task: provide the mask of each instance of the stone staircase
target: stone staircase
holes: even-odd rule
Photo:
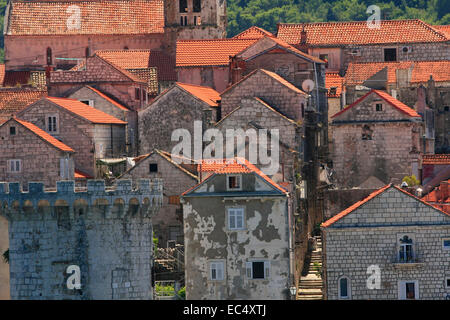
[[[322,270],[322,246],[321,237],[315,237],[316,245],[316,249],[312,251],[309,257],[305,262],[306,266],[299,281],[299,284],[297,292],[297,300],[323,300],[323,284],[321,276],[317,274],[317,268],[321,268],[319,269]]]

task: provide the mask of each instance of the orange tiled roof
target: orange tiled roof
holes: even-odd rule
[[[447,37],[448,38],[450,39],[450,25],[434,25],[436,26],[432,26],[439,31],[444,33]]]
[[[256,26],[253,26],[233,37],[235,39],[254,39],[261,38],[265,36],[273,37],[275,36],[271,33],[263,29]]]
[[[286,193],[286,190],[281,187],[266,175],[259,169],[254,165],[244,158],[237,157],[232,159],[203,159],[198,166],[198,172],[209,172],[219,174],[231,174],[246,173],[250,173],[254,172],[270,184],[283,193]],[[184,195],[197,186],[195,186],[182,194]]]
[[[15,118],[12,120],[14,120],[22,125],[45,141],[62,151],[71,152],[75,152],[74,150],[55,138],[51,136],[51,135],[29,122]]]
[[[399,43],[418,43],[441,42],[448,41],[447,37],[443,32],[436,29],[421,20],[416,19],[414,20],[382,20],[380,28],[369,28],[366,21],[342,22],[327,22],[296,24],[278,24],[278,30],[277,37],[291,44],[300,44],[301,33],[304,27],[307,37],[307,44],[313,46],[361,45]]]
[[[317,57],[313,56],[303,52],[296,48],[291,45],[282,39],[276,38],[270,38],[273,40],[279,45],[282,47],[291,51],[298,55],[302,56],[317,63],[324,63],[326,62],[322,60]]]
[[[93,179],[93,177],[83,172],[76,169],[74,171],[74,178],[77,179]]]
[[[47,35],[100,34],[151,34],[164,32],[164,7],[163,0],[95,0],[73,1],[62,0],[46,1],[12,1],[10,14],[8,20],[7,35]],[[75,12],[67,11],[69,7],[74,5],[79,6],[81,13],[80,28],[67,28],[67,21]]]
[[[218,103],[221,99],[219,92],[209,87],[204,86],[200,86],[189,84],[188,84],[177,82],[177,85],[190,93],[201,100],[208,104],[209,106],[214,107],[218,107]]]
[[[235,55],[257,41],[258,39],[232,39],[191,40],[181,40],[177,42],[176,55],[176,67],[202,66],[227,66],[229,63],[229,57]]]
[[[130,111],[129,109],[123,106],[119,103],[109,97],[97,89],[94,88],[90,86],[85,86],[88,88],[99,95],[101,97],[109,102],[120,109],[124,110],[125,111]]]
[[[450,216],[450,213],[448,213],[423,200],[418,198],[404,190],[396,186],[390,184],[383,187],[373,192],[369,196],[362,200],[357,202],[348,208],[339,213],[328,220],[321,224],[321,227],[328,227],[346,216],[360,207],[367,202],[381,194],[392,187],[412,197],[422,203],[428,206],[432,207],[449,216]]]
[[[158,79],[161,81],[177,81],[177,75],[175,69],[175,59],[161,51],[141,49],[134,49],[132,50],[105,50],[97,51],[96,54],[105,60],[107,60],[123,69],[146,69],[152,67],[156,67],[158,72]]]
[[[7,89],[0,89],[0,118],[4,117],[8,118],[12,115],[22,110],[27,106],[32,103],[38,100],[42,97],[47,96],[47,92],[45,91],[30,90],[26,89],[14,88],[9,88]]]
[[[72,99],[51,97],[47,97],[46,99],[71,112],[93,123],[102,124],[127,124],[127,123],[103,112],[87,105],[77,100]]]
[[[450,165],[450,154],[431,154],[433,155],[425,154],[427,155],[423,155],[422,158],[423,159],[422,164],[429,165]]]
[[[450,82],[450,61],[446,60],[440,61],[415,61],[393,62],[365,63],[350,63],[347,70],[345,77],[344,77],[346,85],[357,85],[362,83],[375,74],[385,68],[387,68],[388,75],[387,79],[388,83],[392,84],[397,82],[396,70],[401,69],[407,69],[412,68],[411,81],[413,83],[422,83],[427,82],[430,78],[431,75],[436,82]]]
[[[340,76],[338,72],[327,72],[326,75],[325,81],[325,85],[326,89],[330,90],[331,87],[336,87],[336,94],[332,95],[329,90],[327,96],[330,97],[340,97],[342,93],[344,78]]]
[[[336,117],[340,115],[361,102],[362,101],[368,96],[373,93],[377,94],[379,96],[387,102],[392,106],[411,117],[421,117],[415,110],[409,107],[400,101],[394,98],[385,92],[384,91],[376,90],[372,90],[346,108],[333,115],[332,118]]]

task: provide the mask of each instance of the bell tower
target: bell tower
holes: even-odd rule
[[[176,40],[199,39],[217,39],[226,37],[227,18],[226,11],[226,0],[164,0],[165,20],[165,48],[168,53],[175,55],[176,49]]]

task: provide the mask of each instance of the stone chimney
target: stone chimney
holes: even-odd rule
[[[308,53],[307,37],[307,33],[305,29],[305,25],[303,25],[302,30],[300,36],[299,50],[301,50],[303,52]]]
[[[245,62],[240,58],[238,58],[234,56],[235,57],[230,57],[230,73],[231,77],[230,81],[230,85],[232,85],[240,81],[243,77],[243,72],[245,68]]]

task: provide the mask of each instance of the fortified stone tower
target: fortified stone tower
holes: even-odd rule
[[[162,183],[160,179],[150,180],[141,179],[137,189],[132,189],[132,180],[119,180],[114,188],[106,189],[103,180],[89,180],[86,189],[74,190],[74,181],[59,181],[55,191],[44,190],[42,183],[29,183],[29,192],[21,192],[19,183],[0,183],[0,214],[9,220],[10,299],[153,299],[151,269],[153,261],[153,249],[151,216],[159,210],[162,202]],[[81,284],[79,289],[70,285]],[[79,274],[80,281],[75,280]]]
[[[226,0],[164,0],[165,22],[165,49],[170,53],[175,55],[176,49],[176,40],[199,39],[205,39],[226,38],[227,19],[226,8]]]

